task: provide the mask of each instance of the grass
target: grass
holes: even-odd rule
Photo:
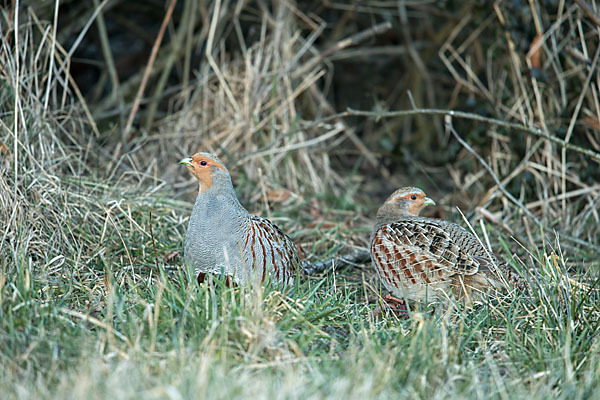
[[[136,99],[143,72],[124,77],[110,54],[117,14],[130,15],[126,1],[99,12],[98,6],[61,5],[59,26],[50,5],[0,11],[0,297],[0,392],[3,398],[539,398],[600,398],[600,326],[597,163],[577,148],[598,154],[598,83],[588,78],[598,73],[597,25],[578,5],[527,3],[535,12],[515,12],[516,2],[448,9],[446,5],[368,2],[349,10],[341,2],[326,5],[242,3],[213,17],[214,4],[184,0],[174,13],[149,73],[147,92]],[[183,239],[194,196],[195,183],[176,161],[200,148],[218,152],[231,170],[240,200],[251,210],[271,218],[305,248],[311,261],[321,261],[350,248],[366,248],[376,206],[397,186],[417,182],[439,203],[432,215],[463,223],[457,205],[477,232],[489,238],[498,255],[530,278],[532,293],[514,292],[467,310],[459,304],[414,305],[410,319],[376,311],[382,298],[371,264],[302,277],[288,288],[267,287],[252,291],[226,288],[217,278],[211,285],[198,285],[182,266]],[[70,47],[87,21],[98,25],[102,72],[92,84],[72,74],[70,64],[82,61],[98,45],[83,35],[79,53]],[[507,122],[492,124],[454,115],[451,126],[406,101],[420,107],[457,109],[469,116],[482,116]],[[373,95],[372,113],[339,113]],[[534,133],[536,129],[577,146],[569,149]],[[134,102],[141,101],[131,132],[124,128]],[[138,12],[156,11],[159,25],[166,13],[148,6]],[[409,110],[404,116],[384,114],[386,110]],[[410,62],[423,68],[388,68]],[[469,143],[468,147],[454,140],[451,130]],[[212,43],[211,63],[205,59],[208,43]]]
[[[399,320],[391,314],[376,320],[360,286],[345,281],[342,275],[333,286],[332,277],[303,281],[283,292],[271,288],[250,292],[226,288],[218,283],[200,287],[180,272],[172,277],[163,272],[135,280],[129,275],[121,286],[115,274],[103,280],[77,283],[68,279],[52,283],[34,279],[30,266],[22,265],[23,275],[4,283],[2,290],[2,369],[0,385],[6,398],[51,398],[72,396],[89,398],[168,397],[226,398],[244,396],[288,398],[311,397],[467,397],[587,398],[597,390],[599,361],[598,352],[598,291],[562,290],[554,279],[541,280],[539,293],[531,299],[517,294],[508,301],[481,306],[471,311],[453,307],[445,311],[438,307],[416,311],[410,320]]]

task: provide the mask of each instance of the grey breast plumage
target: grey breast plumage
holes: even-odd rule
[[[187,264],[194,268],[196,275],[208,273],[233,277],[236,283],[241,284],[252,281],[263,281],[268,278],[275,282],[292,282],[299,264],[298,256],[293,241],[275,225],[267,219],[250,214],[244,209],[231,191],[225,194],[204,193],[198,196],[189,223],[185,241],[185,257]]]

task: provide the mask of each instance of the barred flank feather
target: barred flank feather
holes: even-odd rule
[[[275,225],[270,221],[262,217],[254,215],[250,215],[250,230],[248,228],[246,244],[244,251],[247,265],[253,265],[261,274],[261,281],[265,280],[268,274],[272,280],[285,283],[292,282],[300,262],[294,242]]]
[[[384,286],[396,296],[414,300],[443,299],[452,293],[459,298],[464,298],[467,302],[477,298],[491,290],[509,290],[514,287],[525,288],[527,283],[505,264],[499,263],[494,254],[485,248],[475,236],[457,224],[437,219],[421,217],[410,211],[418,213],[426,201],[433,203],[419,188],[401,188],[393,194],[379,210],[377,223],[372,234],[370,251],[377,272]]]

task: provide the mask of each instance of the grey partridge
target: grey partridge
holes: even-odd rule
[[[376,222],[372,233],[370,250],[372,259],[379,276],[386,289],[399,298],[417,301],[428,301],[443,300],[452,294],[466,303],[482,298],[485,294],[496,290],[505,291],[515,287],[525,287],[525,280],[504,264],[499,264],[497,258],[490,250],[486,249],[474,235],[457,224],[438,219],[420,217],[419,213],[426,205],[436,205],[420,188],[406,187],[397,190],[388,198],[378,211]]]
[[[237,284],[261,282],[268,280],[279,283],[292,283],[300,262],[297,250],[293,241],[268,219],[250,214],[240,203],[234,190],[229,172],[224,165],[215,155],[199,152],[191,157],[182,159],[179,163],[186,166],[199,182],[199,192],[190,219],[185,239],[184,258],[187,265],[194,268],[198,281],[202,282],[207,274],[223,275]]]

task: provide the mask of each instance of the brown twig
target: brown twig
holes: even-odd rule
[[[535,136],[542,137],[552,142],[560,145],[570,150],[583,154],[600,163],[600,153],[574,145],[539,128],[510,122],[466,112],[450,110],[434,109],[418,109],[394,111],[382,112],[384,111],[373,111],[355,110],[348,107],[347,111],[325,117],[316,121],[315,124],[342,117],[351,116],[359,116],[381,118],[387,118],[422,114],[431,115],[440,115],[468,119],[493,125],[501,126],[508,129],[512,129],[524,132]]]
[[[467,143],[463,140],[453,127],[450,116],[446,116],[445,121],[446,125],[450,130],[453,135],[461,145],[467,149],[481,164],[490,174],[496,183],[501,192],[512,202],[516,205],[539,226],[542,225],[541,221],[531,213],[527,207],[506,190],[504,186],[493,170],[477,152]],[[600,251],[600,246],[594,245],[593,243],[589,243],[560,231],[558,231],[563,238],[580,245]]]
[[[147,108],[145,127],[146,131],[150,131],[158,105],[170,74],[177,58],[179,52],[183,45],[190,21],[191,13],[189,9],[195,0],[186,0],[184,3],[184,15],[180,22],[175,34],[171,36],[170,54],[167,55],[165,64],[155,86],[154,93]]]
[[[302,76],[320,62],[338,51],[355,45],[369,38],[382,33],[392,28],[392,24],[389,22],[379,24],[375,25],[365,30],[352,35],[339,41],[313,58],[308,61],[294,72],[294,77]]]
[[[157,252],[156,248],[155,241],[153,233],[152,224],[152,213],[150,210],[149,215],[149,228],[153,246],[155,258],[155,264],[158,272],[159,269]]]
[[[575,0],[575,1],[588,17],[589,18],[598,26],[600,26],[600,17],[588,3],[584,0]]]
[[[308,275],[314,275],[325,271],[331,268],[337,268],[356,265],[359,264],[364,264],[370,261],[370,255],[369,251],[357,249],[352,249],[345,253],[345,254],[321,261],[315,263],[302,265],[303,271]]]
[[[325,58],[337,51],[344,49],[348,47],[353,46],[369,38],[380,34],[392,28],[392,24],[389,22],[385,22],[373,26],[365,30],[352,35],[338,42],[320,54],[320,59]]]
[[[463,140],[453,127],[451,116],[445,116],[445,125],[460,144],[472,154],[489,173],[502,193],[512,202],[516,205],[532,219],[538,226],[540,223],[539,219],[530,211],[517,199],[509,192],[506,189],[491,167],[487,163],[467,142]]]
[[[158,52],[164,33],[172,15],[174,7],[177,1],[178,0],[170,0],[168,8],[157,36],[151,51],[151,54],[149,58],[137,93],[125,127],[123,137],[127,140],[135,116],[139,107],[143,93],[149,77],[150,73]],[[124,141],[123,145],[125,148],[126,144]]]

